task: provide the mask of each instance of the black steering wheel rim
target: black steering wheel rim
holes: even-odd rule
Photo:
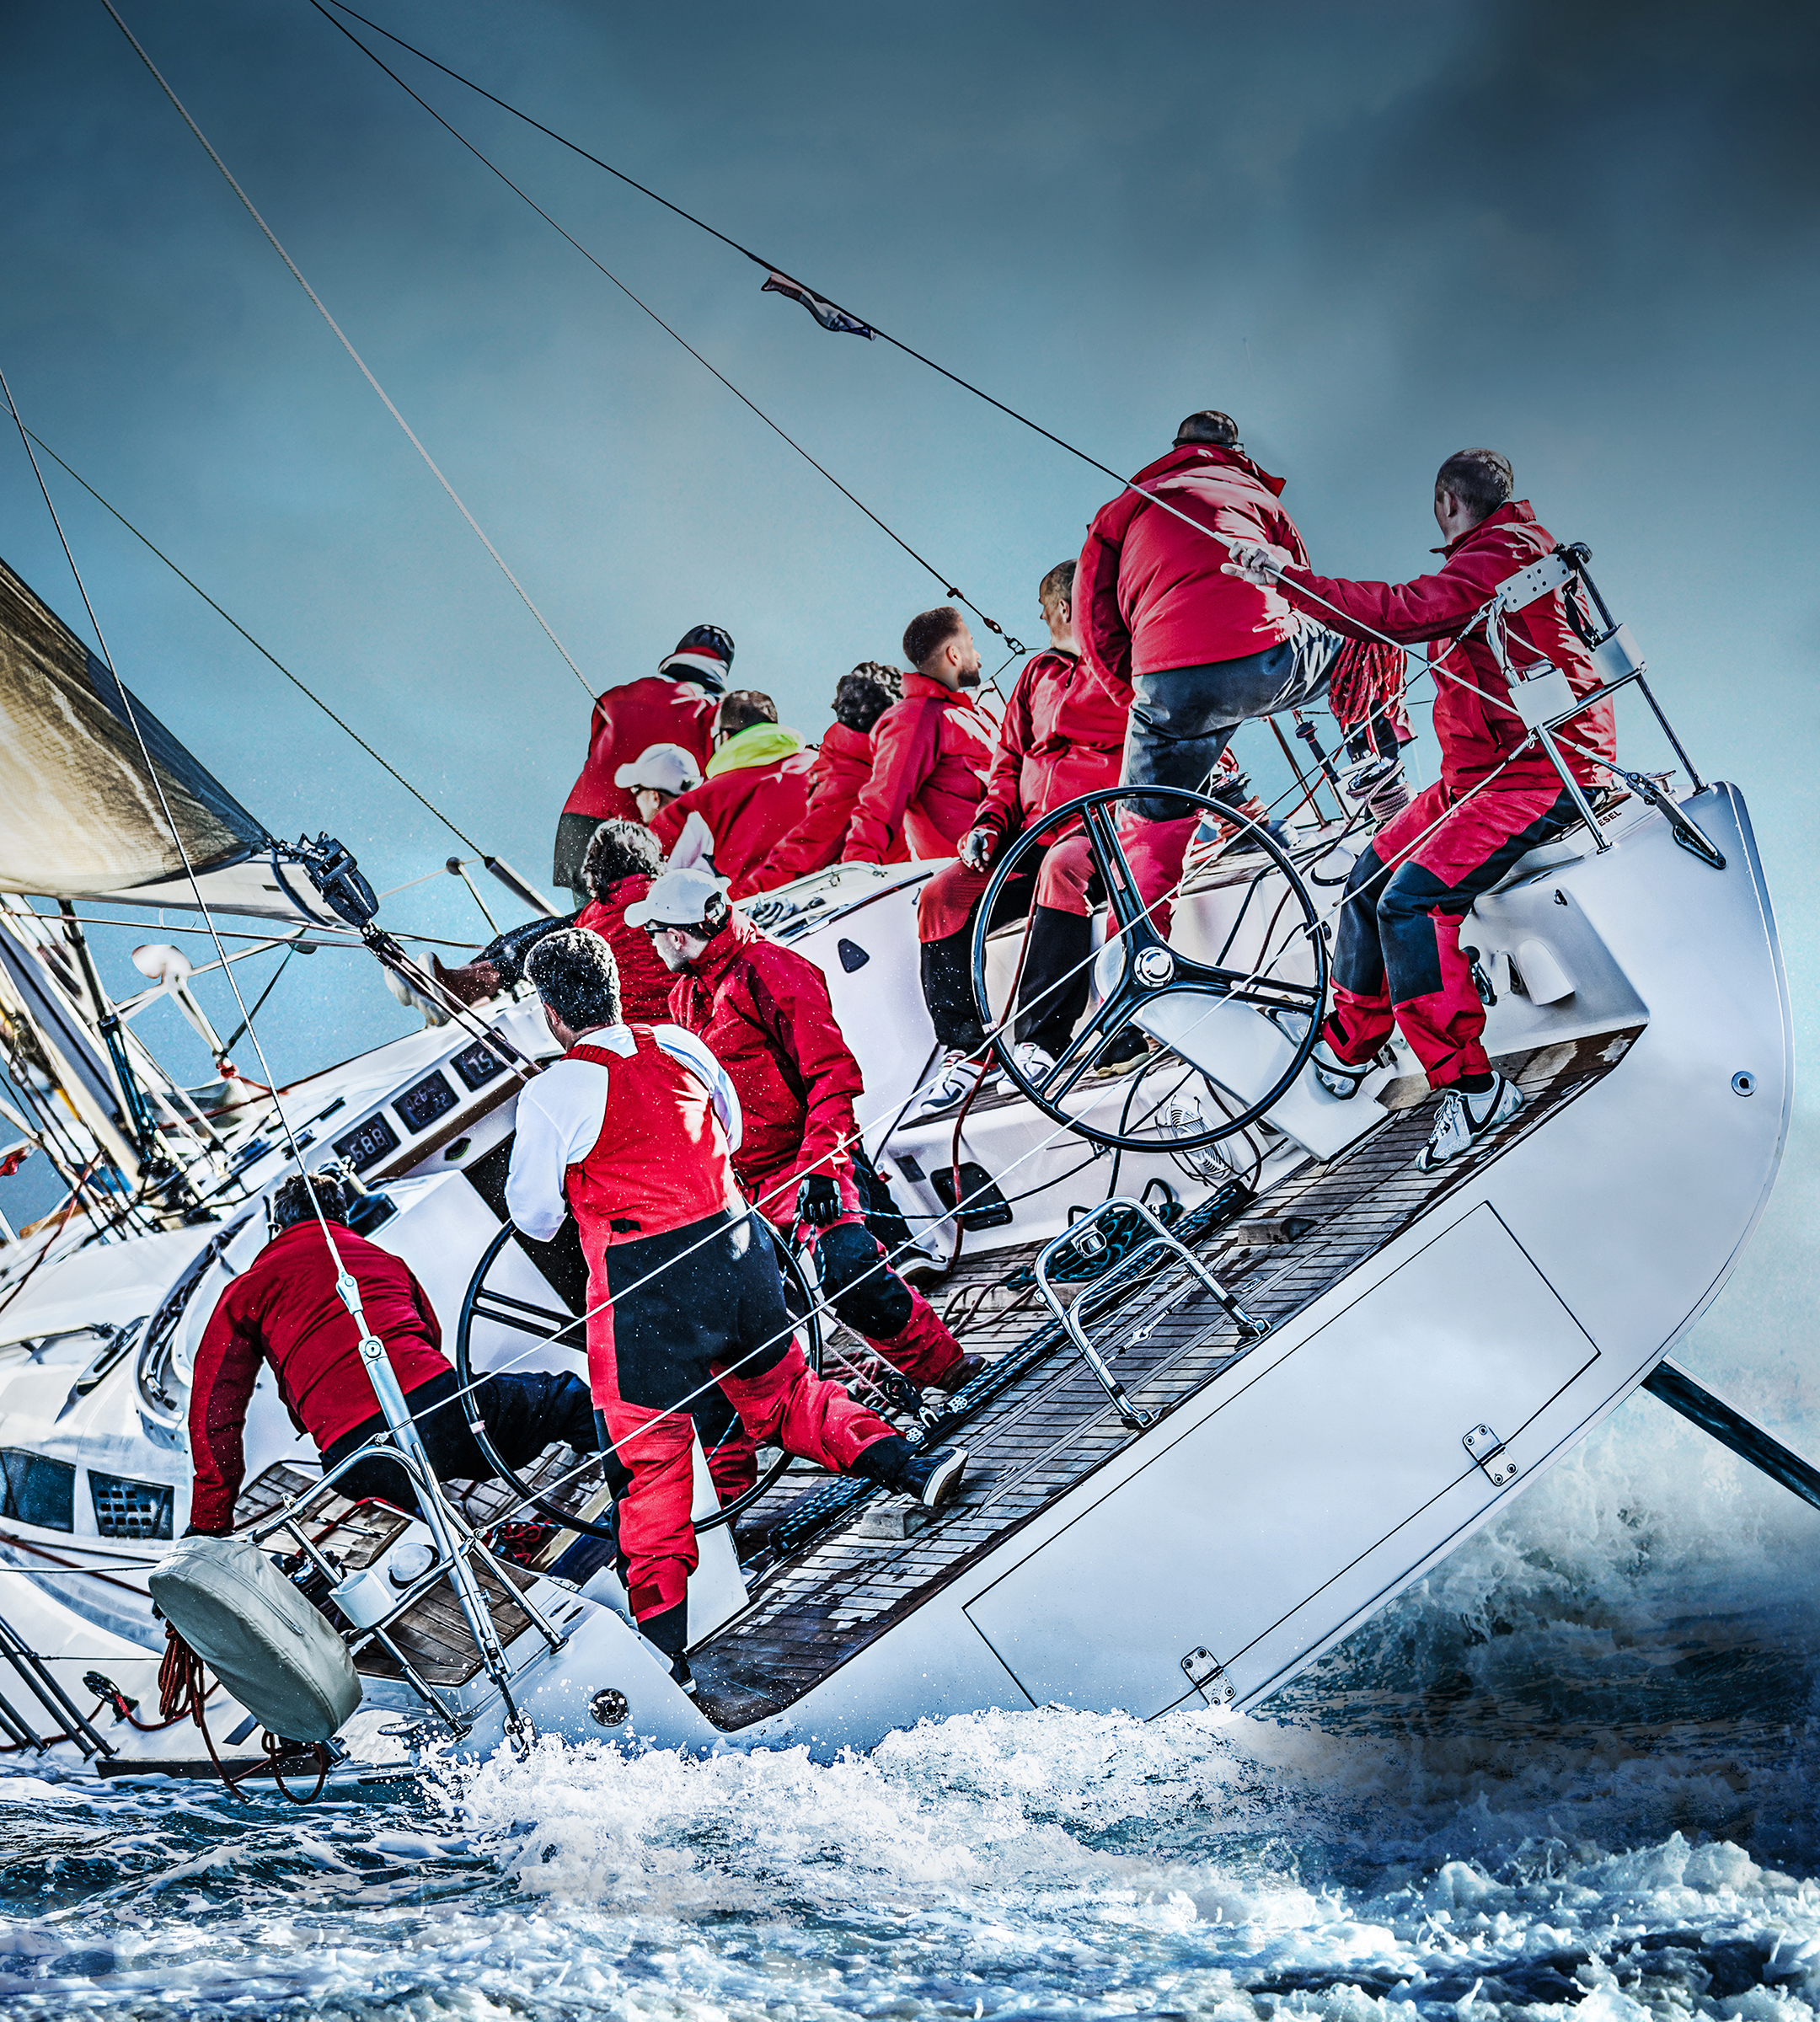
[[[996,864],[975,916],[970,975],[977,1013],[986,1030],[993,1030],[994,1015],[987,989],[988,941],[996,906],[1013,872],[1079,821],[1107,889],[1108,925],[1116,919],[1128,948],[1117,988],[1089,1017],[1043,1084],[1036,1084],[1019,1067],[1009,1037],[1017,1008],[1008,1000],[1004,1025],[991,1042],[1007,1080],[1048,1116],[1091,1142],[1116,1149],[1189,1152],[1234,1135],[1264,1118],[1300,1077],[1320,1037],[1330,977],[1327,936],[1314,901],[1289,854],[1261,823],[1204,793],[1167,786],[1122,784],[1078,796],[1022,831]],[[1289,1062],[1265,1094],[1208,1128],[1163,1141],[1094,1126],[1063,1106],[1063,1099],[1112,1040],[1131,1029],[1139,1005],[1180,994],[1235,998],[1265,1014],[1307,1015],[1307,1030],[1293,1044]],[[1175,803],[1175,820],[1207,811],[1242,833],[1281,875],[1303,913],[1302,933],[1313,954],[1314,984],[1271,984],[1189,958],[1169,944],[1137,900],[1137,885],[1108,811],[1118,805],[1139,800]],[[1169,950],[1169,980],[1154,986],[1138,982],[1138,958],[1151,947]],[[1119,866],[1120,878],[1105,878],[1108,851]]]
[[[614,1527],[564,1510],[538,1495],[503,1459],[491,1442],[474,1388],[490,1372],[474,1372],[470,1335],[475,1319],[489,1319],[546,1340],[555,1340],[572,1329],[581,1330],[581,1339],[570,1345],[586,1357],[585,1319],[511,1300],[516,1316],[482,1309],[484,1299],[501,1300],[505,1295],[488,1292],[485,1281],[495,1260],[519,1232],[508,1222],[490,1241],[479,1260],[464,1294],[455,1336],[455,1361],[462,1406],[477,1446],[497,1474],[528,1506],[561,1527],[610,1542],[617,1539]],[[783,1276],[800,1302],[794,1318],[807,1339],[806,1355],[811,1367],[820,1372],[823,1337],[816,1297],[787,1239],[755,1209],[752,1218],[769,1233]],[[698,1536],[726,1524],[774,1486],[790,1464],[790,1455],[782,1452],[749,1490],[693,1525]],[[563,1323],[545,1331],[527,1324],[532,1316]]]

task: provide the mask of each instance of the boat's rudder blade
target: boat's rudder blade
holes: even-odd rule
[[[1644,1380],[1643,1388],[1773,1480],[1820,1509],[1820,1471],[1671,1363],[1664,1360]]]

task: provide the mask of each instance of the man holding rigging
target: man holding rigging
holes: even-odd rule
[[[1335,953],[1333,1002],[1313,1064],[1333,1094],[1352,1096],[1395,1024],[1444,1100],[1419,1163],[1427,1171],[1469,1153],[1522,1108],[1522,1093],[1491,1067],[1481,1042],[1485,1014],[1459,941],[1463,916],[1527,852],[1558,836],[1580,818],[1555,768],[1512,705],[1509,673],[1563,669],[1576,697],[1600,685],[1590,654],[1569,623],[1560,588],[1507,614],[1504,655],[1493,650],[1482,613],[1500,585],[1554,552],[1555,543],[1527,501],[1514,500],[1512,465],[1497,452],[1469,448],[1448,457],[1437,473],[1432,510],[1444,543],[1440,571],[1399,586],[1320,577],[1282,545],[1236,542],[1226,570],[1255,586],[1265,585],[1354,637],[1428,642],[1436,693],[1432,722],[1442,747],[1442,778],[1380,829],[1350,872]],[[1616,757],[1614,717],[1609,698],[1572,719],[1555,736],[1576,781],[1594,791],[1608,779],[1600,760]]]

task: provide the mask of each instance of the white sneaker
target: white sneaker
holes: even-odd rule
[[[1372,1070],[1369,1062],[1365,1067],[1356,1067],[1341,1062],[1325,1037],[1317,1041],[1309,1062],[1317,1083],[1335,1099],[1346,1100],[1356,1095],[1362,1082]]]
[[[1516,1085],[1499,1073],[1490,1089],[1474,1095],[1455,1087],[1446,1091],[1435,1126],[1416,1162],[1421,1171],[1430,1172],[1475,1149],[1483,1140],[1517,1115],[1525,1100]]]
[[[1030,1083],[1041,1087],[1052,1072],[1056,1064],[1054,1056],[1035,1041],[1018,1042],[1012,1050],[1011,1062]],[[998,1086],[1009,1092],[1018,1094],[1022,1093],[1004,1067],[1001,1066],[997,1075]]]
[[[1380,1067],[1394,1064],[1394,1056],[1386,1046],[1362,1064],[1354,1065],[1342,1062],[1325,1037],[1318,1040],[1309,1059],[1309,1067],[1319,1085],[1336,1099],[1347,1100],[1355,1096],[1364,1081]]]
[[[979,1062],[956,1049],[945,1053],[930,1078],[915,1094],[906,1114],[905,1121],[916,1121],[953,1107],[963,1099],[973,1085],[979,1072]]]

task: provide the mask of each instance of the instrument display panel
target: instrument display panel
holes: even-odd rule
[[[458,1105],[459,1098],[441,1071],[434,1071],[394,1099],[392,1106],[413,1135],[420,1133]]]
[[[334,1151],[358,1174],[400,1147],[401,1139],[383,1116],[376,1115],[334,1142]]]

